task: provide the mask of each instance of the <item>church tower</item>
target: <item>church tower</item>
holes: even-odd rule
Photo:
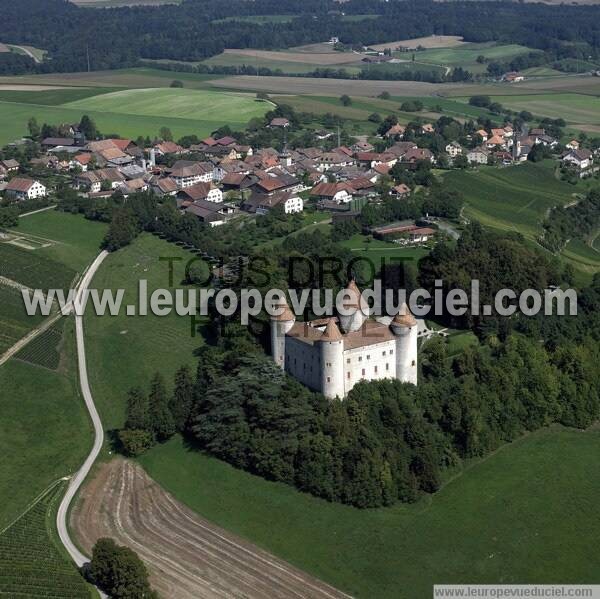
[[[284,298],[279,304],[275,304],[274,307],[283,308],[282,313],[277,316],[273,315],[270,319],[271,345],[271,351],[273,359],[278,366],[285,370],[285,337],[287,332],[291,329],[295,322],[295,317]]]
[[[343,398],[345,394],[344,381],[344,342],[343,337],[334,319],[329,319],[326,328],[318,342],[320,347],[321,357],[321,391],[325,397],[332,399],[336,397]]]
[[[417,363],[418,346],[417,342],[418,328],[416,320],[405,303],[403,303],[399,311],[390,324],[390,328],[396,338],[396,378],[401,381],[417,385],[418,372]]]

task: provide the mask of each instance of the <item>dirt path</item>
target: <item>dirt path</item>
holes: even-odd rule
[[[170,599],[203,599],[234,598],[257,599],[342,599],[348,596],[249,543],[205,520],[177,501],[148,476],[138,463],[118,458],[100,466],[94,478],[87,483],[71,513],[71,527],[83,550],[89,553],[95,541],[101,536],[109,536],[135,550],[147,565],[151,575],[151,582],[161,595]]]

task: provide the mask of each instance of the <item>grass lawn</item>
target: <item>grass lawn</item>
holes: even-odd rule
[[[57,106],[69,102],[79,100],[100,94],[116,91],[119,88],[101,88],[97,87],[89,88],[82,87],[78,88],[48,89],[37,91],[0,90],[0,101],[8,102]]]
[[[591,278],[593,274],[600,271],[600,249],[587,244],[583,240],[577,239],[571,239],[561,253],[561,257],[572,263],[575,268],[583,272]]]
[[[147,387],[153,374],[158,371],[163,373],[170,387],[176,369],[186,363],[195,366],[193,351],[203,343],[201,336],[191,337],[191,317],[172,315],[161,317],[150,314],[145,317],[129,317],[123,308],[119,316],[97,316],[90,310],[86,311],[85,321],[90,384],[106,431],[121,427],[124,422],[126,395],[130,388],[137,385]],[[110,255],[99,269],[93,281],[93,287],[99,289],[125,289],[123,305],[137,304],[138,280],[147,279],[150,294],[154,289],[170,289],[168,263],[159,261],[160,257],[173,257],[183,259],[174,265],[174,285],[178,286],[184,277],[185,263],[194,256],[177,246],[148,234],[142,234],[133,244]]]
[[[178,437],[141,457],[142,466],[167,490],[202,515],[358,597],[406,599],[430,598],[433,583],[595,583],[600,565],[596,544],[600,529],[597,499],[600,488],[600,471],[597,467],[597,456],[600,451],[600,433],[556,430],[541,432],[525,437],[470,467],[436,494],[414,505],[398,505],[391,508],[363,510],[332,504],[295,491],[290,486],[268,482],[187,448]]]
[[[533,241],[541,232],[541,224],[548,210],[555,206],[565,204],[573,200],[574,187],[555,178],[553,162],[535,163],[528,162],[520,165],[504,168],[483,167],[476,170],[460,171],[453,171],[444,175],[444,183],[448,188],[459,190],[465,196],[465,213],[467,217],[478,220],[485,225],[504,230],[516,230]]]
[[[70,318],[65,327],[62,364],[58,372],[13,359],[0,367],[0,451],[2,458],[0,465],[0,529],[10,522],[43,490],[53,481],[73,472],[79,467],[91,445],[93,436],[91,426],[79,390],[75,357],[74,323]]]
[[[52,241],[49,246],[35,250],[36,255],[43,255],[62,263],[74,270],[81,272],[89,265],[100,251],[100,245],[107,229],[107,224],[86,219],[81,215],[74,215],[54,210],[50,210],[24,217],[19,219],[19,223],[13,232],[38,239]]]

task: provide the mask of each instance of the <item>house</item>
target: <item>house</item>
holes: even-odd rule
[[[318,130],[314,132],[315,138],[320,141],[325,140],[333,136],[333,132],[332,132],[325,130]]]
[[[79,174],[74,177],[73,182],[73,186],[77,189],[86,191],[92,193],[96,193],[101,191],[101,185],[102,183],[100,178],[95,171],[87,171]]]
[[[174,142],[170,141],[164,141],[154,145],[153,148],[157,155],[164,156],[168,154],[180,154],[186,151],[184,148]]]
[[[494,135],[484,142],[486,147],[489,149],[496,148],[506,148],[506,142],[503,136]]]
[[[176,195],[179,188],[175,180],[169,177],[157,179],[151,183],[151,187],[153,192],[157,195],[162,196],[167,195],[172,196]]]
[[[463,149],[459,143],[455,141],[453,141],[446,145],[445,150],[448,155],[452,158],[456,157],[457,155],[462,154]]]
[[[70,168],[80,168],[82,172],[87,171],[89,165],[92,160],[93,156],[91,153],[82,153],[76,155],[70,160],[69,165]]]
[[[355,163],[353,158],[341,152],[337,152],[326,152],[317,158],[317,161],[319,165],[319,170],[326,171],[335,166],[341,166],[343,167],[351,165]]]
[[[211,182],[213,179],[213,165],[210,163],[203,163],[191,161],[177,160],[168,172],[170,177],[175,181],[180,188],[186,188],[201,182]]]
[[[0,161],[0,167],[2,167],[6,172],[7,173],[11,173],[16,172],[19,170],[20,164],[17,160],[12,159],[8,159],[6,160]]]
[[[299,180],[292,176],[282,172],[278,172],[277,174],[263,176],[259,173],[256,173],[258,180],[250,187],[254,192],[267,195],[272,195],[286,191],[297,193],[305,187],[303,185]]]
[[[283,192],[268,196],[260,194],[253,194],[248,201],[244,203],[243,208],[260,215],[267,214],[270,210],[278,206],[282,206],[285,214],[299,213],[303,211],[304,203],[301,197],[297,194],[289,192]]]
[[[476,131],[476,135],[481,139],[481,141],[485,142],[488,140],[489,136],[486,130],[481,129]]]
[[[64,137],[49,137],[42,140],[41,145],[44,149],[63,147],[69,147],[75,145],[75,139],[71,137],[68,138]]]
[[[283,117],[275,117],[270,121],[269,126],[269,127],[274,128],[286,128],[290,126],[290,123],[288,119]]]
[[[19,200],[31,200],[46,197],[46,187],[38,181],[23,177],[16,177],[11,179],[6,186],[5,191],[7,197]]]
[[[344,182],[330,183],[323,182],[318,184],[310,190],[310,197],[318,200],[319,201],[329,201],[338,204],[342,204],[350,202],[352,199],[352,195],[355,191],[349,184]]]
[[[427,123],[421,126],[421,132],[424,134],[431,134],[435,132],[434,126],[430,123]]]
[[[551,136],[545,134],[537,136],[535,140],[536,144],[540,144],[546,147],[553,149],[558,146],[559,143],[558,140]]]
[[[403,183],[397,185],[390,190],[390,194],[398,199],[407,198],[410,194],[411,190],[409,186]]]
[[[572,150],[576,150],[580,148],[580,142],[574,139],[567,143],[565,147],[568,149]]]
[[[212,227],[218,226],[225,223],[228,215],[233,213],[235,209],[225,204],[212,202],[200,199],[193,202],[184,202],[182,208],[185,213],[195,216],[200,220]]]
[[[405,132],[406,129],[407,128],[399,124],[396,124],[389,128],[384,135],[386,137],[395,137],[402,138]]]
[[[124,175],[116,168],[106,168],[92,171],[97,175],[101,182],[106,184],[112,189],[117,189],[126,179]]]
[[[470,150],[467,154],[467,159],[470,163],[479,164],[488,164],[489,151],[487,149],[480,147]]]
[[[579,149],[575,150],[571,150],[562,156],[562,160],[563,164],[567,164],[576,167],[579,171],[583,171],[589,168],[593,163],[593,156],[591,151],[586,149]]]
[[[396,243],[403,245],[425,243],[436,234],[435,229],[417,226],[413,221],[399,221],[396,222],[372,228],[370,231],[375,238],[388,240],[391,239]]]
[[[122,195],[126,197],[131,194],[140,192],[144,192],[148,190],[149,186],[145,180],[141,178],[136,178],[123,182],[118,188]]]
[[[176,195],[178,200],[182,202],[186,201],[195,202],[199,200],[216,203],[221,203],[223,200],[223,195],[221,190],[216,187],[211,183],[201,182],[179,190]]]
[[[525,76],[517,72],[507,72],[502,78],[505,82],[512,83],[520,82],[525,80]]]
[[[401,163],[408,164],[416,166],[417,163],[421,161],[428,161],[432,163],[434,162],[434,157],[432,153],[429,149],[419,148],[414,148],[407,151],[400,159]]]

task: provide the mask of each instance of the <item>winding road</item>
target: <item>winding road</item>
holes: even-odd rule
[[[71,502],[85,479],[99,454],[103,444],[104,436],[102,424],[93,400],[88,380],[83,325],[83,315],[79,315],[75,310],[76,338],[80,386],[85,402],[93,424],[95,435],[93,447],[90,453],[81,467],[71,479],[67,490],[59,506],[56,523],[59,536],[62,543],[76,564],[80,567],[90,560],[76,547],[68,532],[67,518]],[[77,289],[76,302],[80,299],[88,288],[97,270],[109,253],[103,250],[97,257],[85,273]]]

